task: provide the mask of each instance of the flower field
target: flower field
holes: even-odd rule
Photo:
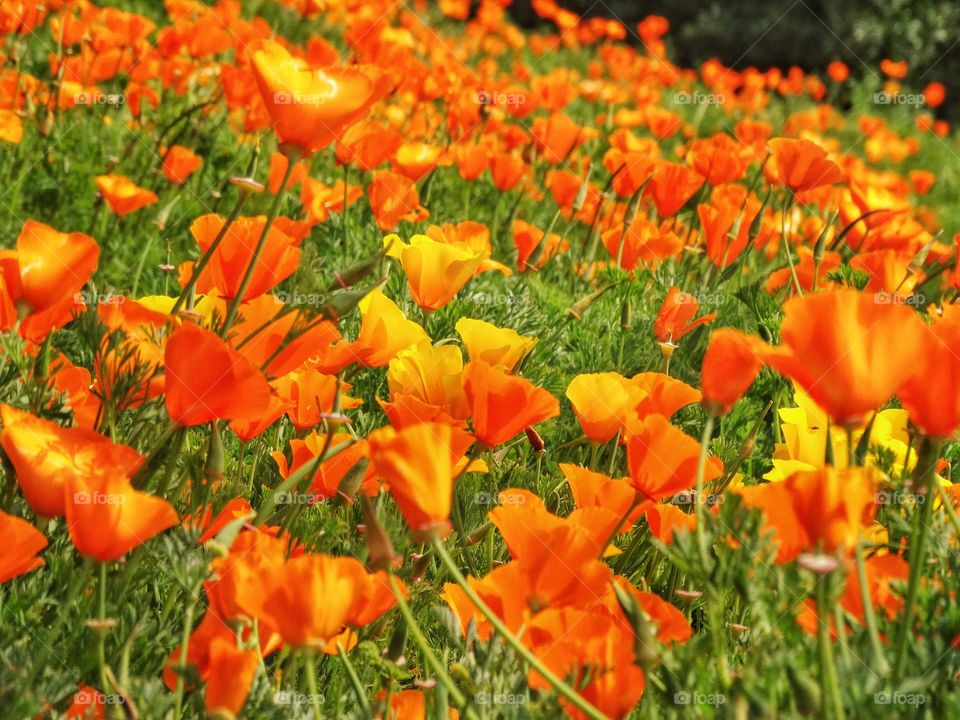
[[[628,25],[613,17],[582,17],[551,0],[531,3],[541,25],[522,31],[509,16],[510,0],[163,0],[0,0],[0,426],[0,718],[381,718],[393,720],[527,718],[944,718],[960,713],[959,485],[953,483],[960,412],[960,298],[955,199],[960,188],[960,156],[945,86],[900,58],[869,67],[734,69],[715,59],[691,69],[671,63],[671,23],[656,14]]]

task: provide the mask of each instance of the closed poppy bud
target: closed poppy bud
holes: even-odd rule
[[[303,61],[290,55],[284,47],[274,42],[264,41],[252,55],[252,71],[280,142],[297,147],[308,154],[324,148],[336,139],[346,128],[366,116],[371,106],[384,95],[387,89],[383,75],[376,67],[361,65],[311,68]]]
[[[156,194],[137,185],[127,177],[116,175],[96,176],[95,182],[101,195],[113,212],[122,217],[145,207],[156,203],[159,199]]]
[[[702,403],[707,412],[720,415],[726,414],[754,381],[763,364],[761,354],[766,346],[760,339],[730,328],[723,328],[712,332],[704,358],[701,373]]]
[[[468,363],[464,370],[464,385],[471,411],[472,424],[476,438],[487,447],[493,447],[511,439],[526,428],[544,420],[559,415],[559,402],[549,392],[532,384],[529,380],[511,375],[484,362],[475,360]]]
[[[10,579],[31,571],[44,564],[44,560],[36,555],[47,545],[47,541],[43,534],[27,521],[15,516],[0,511],[0,535],[3,539],[3,548],[0,552],[0,584]]]
[[[444,423],[420,423],[397,430],[389,426],[375,431],[368,437],[371,463],[374,473],[386,482],[408,525],[417,537],[444,537],[450,530],[449,520],[456,466],[465,453],[472,441],[468,434]]]

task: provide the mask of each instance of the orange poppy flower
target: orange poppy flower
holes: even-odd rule
[[[606,608],[600,606],[586,609],[562,608],[546,610],[534,617],[524,635],[525,641],[539,658],[558,676],[571,678],[581,695],[606,717],[618,719],[628,716],[640,698],[645,688],[645,674],[638,664],[634,653],[635,631],[622,620],[622,611],[615,615]],[[535,671],[530,671],[528,679],[532,688],[547,690],[551,685]],[[566,715],[581,720],[586,716],[566,700],[562,704]]]
[[[875,473],[871,469],[855,467],[840,471],[830,466],[818,470],[797,472],[784,482],[799,523],[808,541],[808,549],[816,549],[828,553],[845,553],[851,551],[861,532],[871,525],[877,509]]]
[[[555,112],[547,118],[537,118],[534,122],[532,132],[538,148],[543,154],[544,158],[548,163],[556,165],[564,162],[575,147],[589,131],[573,122],[568,116],[561,112]]]
[[[477,440],[487,447],[493,447],[509,440],[528,427],[559,414],[559,402],[549,392],[533,385],[529,380],[509,374],[480,360],[471,360],[464,369],[464,386],[471,409],[472,426]]]
[[[517,185],[527,171],[527,166],[522,157],[514,153],[494,153],[489,156],[489,167],[494,186],[501,192],[507,192]]]
[[[518,219],[513,222],[513,238],[517,253],[517,266],[521,272],[525,272],[529,269],[540,269],[561,250],[565,249],[566,243],[558,234],[551,232],[546,238],[544,231],[534,225]],[[533,264],[528,261],[540,247],[538,260]]]
[[[428,537],[445,536],[450,530],[449,518],[456,467],[472,442],[472,438],[463,431],[446,424],[425,422],[409,426],[397,431],[391,427],[382,428],[370,434],[368,440],[373,472],[386,482],[408,525],[416,536]]]
[[[0,418],[3,422],[3,430],[0,434],[0,443],[16,472],[17,480],[31,509],[40,516],[50,518],[65,514],[65,490],[71,479],[80,476],[92,476],[105,467],[119,475],[131,475],[138,469],[143,459],[141,455],[127,446],[114,443],[94,431],[80,428],[64,428],[52,422],[6,405],[0,405]]]
[[[275,628],[286,643],[296,648],[328,652],[328,643],[342,633],[345,627],[361,627],[372,622],[392,608],[396,601],[384,572],[369,574],[360,562],[350,557],[336,557],[320,554],[306,554],[289,560],[271,573],[263,611],[263,618]]]
[[[677,255],[683,248],[684,242],[675,232],[662,228],[655,223],[639,216],[625,228],[615,227],[603,232],[601,238],[612,259],[619,260],[621,268],[628,271],[635,270],[642,260],[654,268],[663,260]]]
[[[384,247],[390,247],[386,254],[398,259],[405,272],[414,301],[424,310],[436,310],[445,306],[474,275],[485,257],[474,249],[467,246],[439,242],[426,235],[414,235],[407,244],[396,235],[390,235],[384,238]]]
[[[847,289],[834,289],[816,294],[793,298],[784,305],[785,315],[781,328],[782,345],[767,354],[768,363],[781,373],[794,380],[839,424],[856,424],[863,421],[867,414],[880,408],[904,383],[916,367],[918,348],[923,346],[927,330],[916,314],[908,306],[884,303],[882,297]]]
[[[0,256],[4,283],[11,300],[31,313],[38,313],[62,304],[75,302],[74,296],[83,288],[97,267],[99,256],[99,247],[94,239],[83,233],[62,233],[44,224],[31,220],[26,220],[17,239],[15,251],[4,251]]]
[[[182,184],[195,172],[202,166],[203,159],[188,148],[180,145],[174,145],[165,153],[163,161],[163,171],[167,179],[172,183],[178,185]]]
[[[636,408],[645,395],[639,387],[626,378],[614,372],[582,374],[573,378],[567,388],[566,393],[584,433],[594,443],[605,443],[624,430],[629,416],[633,416]]]
[[[312,368],[308,368],[290,373],[274,380],[271,385],[279,399],[286,407],[286,414],[296,429],[305,430],[314,427],[333,411],[339,395],[340,411],[356,408],[362,404],[361,400],[347,395],[352,386],[348,383],[337,380],[336,376],[326,374]]]
[[[158,202],[159,198],[156,194],[137,185],[127,177],[118,175],[96,176],[95,182],[101,195],[114,213],[121,217]]]
[[[696,482],[696,473],[700,447],[698,442],[671,424],[662,415],[651,415],[629,428],[631,433],[627,440],[627,456],[631,482],[636,491],[648,499],[657,501],[693,487]],[[723,466],[717,457],[709,456],[703,482],[708,483],[722,474]]]
[[[499,328],[487,322],[464,317],[457,321],[455,328],[462,340],[470,359],[482,360],[511,373],[530,354],[539,341],[537,338],[523,336],[508,328]]]
[[[215,636],[209,644],[209,673],[206,679],[204,697],[204,707],[209,717],[236,717],[244,706],[255,676],[261,656],[258,651],[238,647],[236,638],[228,634]]]
[[[705,181],[704,177],[688,166],[676,163],[661,161],[644,190],[644,195],[652,198],[661,217],[670,217],[678,212],[702,186]]]
[[[660,342],[675,342],[694,329],[699,326],[713,321],[716,317],[716,313],[712,313],[693,320],[699,308],[699,301],[692,295],[681,291],[675,287],[671,287],[668,292],[661,306],[654,324],[654,335]]]
[[[241,421],[256,421],[271,401],[271,389],[262,373],[242,355],[213,333],[188,322],[176,329],[167,340],[164,356],[165,378],[165,399],[167,411],[172,420],[183,426],[194,426],[221,419]]]
[[[822,186],[834,184],[843,180],[843,172],[837,164],[827,158],[827,153],[821,146],[807,139],[776,138],[769,141],[778,173],[779,182],[794,192],[801,192]]]
[[[663,373],[655,372],[645,372],[631,377],[630,382],[641,390],[645,394],[635,409],[635,415],[642,419],[651,414],[658,414],[669,418],[680,409],[685,406],[700,401],[702,396],[699,391],[683,382]]]
[[[628,532],[643,513],[643,508],[634,504],[636,492],[626,478],[613,478],[576,465],[561,463],[559,466],[568,484],[575,504],[578,509],[599,508],[614,515],[618,520],[623,518],[630,508],[635,507],[631,513],[617,530],[618,534]]]
[[[166,500],[134,489],[127,477],[116,472],[111,467],[98,467],[94,474],[73,475],[66,483],[65,491],[66,505],[66,525],[74,545],[81,554],[100,562],[109,562],[117,559],[161,532],[177,524],[178,518],[177,512]]]
[[[391,399],[396,400],[400,396],[414,399],[424,406],[438,408],[450,418],[457,418],[452,424],[459,424],[468,417],[469,410],[462,384],[463,360],[460,348],[451,345],[412,347],[399,353],[397,357],[390,361],[387,378]]]
[[[736,401],[743,395],[753,382],[762,368],[764,353],[768,350],[768,346],[758,338],[730,328],[721,328],[712,333],[703,361],[701,372],[701,386],[703,393],[703,405],[708,412],[722,415],[728,413]]]
[[[0,584],[13,578],[31,571],[43,565],[44,560],[36,555],[48,545],[45,536],[30,523],[18,517],[0,511],[0,537],[4,537],[4,547],[0,554]]]
[[[360,330],[356,341],[345,345],[347,351],[363,364],[370,367],[385,367],[399,352],[412,346],[425,347],[431,344],[430,338],[420,325],[406,318],[401,309],[379,289],[375,289],[363,298],[358,306],[362,318]]]
[[[926,435],[947,439],[952,438],[960,424],[960,359],[957,355],[957,350],[960,346],[960,314],[953,312],[927,327],[911,357],[912,372],[898,392],[902,407],[908,411],[911,422]]]
[[[347,129],[338,140],[336,151],[337,160],[342,164],[351,164],[362,170],[371,171],[388,160],[403,143],[403,136],[395,129],[372,120],[361,120]]]
[[[234,298],[239,290],[267,222],[266,216],[253,217],[237,217],[230,226],[202,271],[196,285],[197,293],[207,293],[216,290],[225,298]],[[299,264],[301,253],[295,240],[273,225],[269,232],[260,257],[243,296],[244,302],[268,292],[294,272]],[[190,230],[203,255],[208,252],[227,221],[217,214],[206,214],[197,218],[191,225]],[[193,271],[194,262],[182,264],[180,271],[181,285],[186,286]]]
[[[292,57],[282,45],[264,40],[253,53],[251,68],[262,98],[273,122],[273,127],[281,144],[293,145],[308,154],[324,148],[340,136],[345,129],[368,114],[370,107],[386,93],[386,77],[375,67],[365,65],[337,66],[310,68],[302,60]]]
[[[382,170],[375,173],[368,187],[368,195],[370,206],[379,229],[386,232],[393,230],[402,219],[411,222],[419,222],[429,218],[429,212],[421,206],[416,184],[410,179],[398,173],[388,170]]]
[[[354,442],[317,466],[307,493],[317,501],[338,497],[345,500],[353,500],[353,497],[344,497],[340,484],[352,473],[361,472],[360,481],[360,488],[364,495],[373,497],[380,491],[371,470],[365,469],[368,464],[369,449],[366,440],[356,441],[354,437],[347,433],[335,433],[331,436],[330,447],[334,448],[348,441]],[[286,455],[280,451],[275,451],[271,454],[277,464],[281,477],[286,478],[303,466],[321,456],[326,445],[326,436],[313,432],[302,439],[296,438],[289,442],[291,459],[288,463]]]

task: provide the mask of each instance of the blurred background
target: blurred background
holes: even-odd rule
[[[650,14],[667,17],[671,27],[666,39],[673,61],[688,68],[714,57],[739,70],[750,65],[759,68],[799,66],[803,69],[821,71],[833,60],[843,60],[855,76],[874,75],[882,59],[909,60],[911,69],[904,81],[920,88],[935,80],[947,85],[949,97],[958,97],[960,85],[960,0],[713,0],[673,0],[669,2],[645,0],[560,0],[558,4],[583,16],[619,17],[634,34],[637,22]],[[540,23],[528,0],[514,0],[511,11],[516,23],[529,28]]]

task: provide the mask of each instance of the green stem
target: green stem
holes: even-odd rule
[[[855,546],[855,555],[856,569],[864,613],[865,622],[873,651],[875,670],[882,676],[886,676],[889,672],[889,664],[885,657],[882,643],[878,629],[872,601],[870,594],[864,558],[862,542],[858,540]]]
[[[312,712],[314,720],[323,720],[323,716],[320,704],[320,698],[317,685],[317,681],[316,660],[315,655],[312,651],[308,651],[304,654],[306,668],[308,689],[310,694]],[[362,706],[366,709],[366,699],[361,695]],[[342,650],[338,643],[338,650]]]
[[[893,677],[896,682],[901,678],[904,670],[907,646],[911,638],[913,613],[926,555],[926,546],[929,527],[932,516],[933,496],[932,488],[941,441],[933,438],[924,438],[921,445],[913,478],[913,488],[918,497],[923,491],[924,503],[919,512],[915,509],[910,548],[910,569],[907,592],[904,603],[902,617],[897,636]]]
[[[102,694],[107,694],[109,689],[109,683],[105,655],[106,623],[106,598],[107,576],[107,565],[103,561],[99,564],[98,595],[98,611],[97,618],[100,626],[96,629],[97,635],[97,655],[101,690]]]
[[[178,662],[181,670],[185,669],[187,663],[189,646],[198,592],[198,588],[194,588],[187,600]],[[175,699],[174,720],[181,720],[185,688],[184,674],[178,672],[175,693]]]
[[[468,583],[448,553],[441,540],[434,539],[434,548],[454,580],[461,587],[468,598],[485,617],[496,631],[530,666],[546,679],[557,692],[591,720],[608,720],[606,716],[566,682],[555,674],[512,633],[508,630],[501,620],[489,607]]]
[[[224,338],[234,321],[240,305],[262,255],[270,231],[278,215],[281,204],[295,165],[300,160],[300,150],[295,148],[286,148],[286,154],[288,163],[280,186],[272,204],[266,223],[239,287],[230,305],[220,333]]]
[[[349,680],[353,688],[361,708],[365,713],[369,711],[369,704],[361,681],[342,643],[338,642],[337,647],[338,654],[343,664]],[[315,674],[308,664],[308,671],[313,677]],[[315,695],[316,691],[311,686],[311,693]]]
[[[466,706],[466,698],[454,682],[443,665],[434,654],[409,605],[404,598],[394,576],[390,573],[388,577],[392,591],[397,601],[401,614],[407,623],[409,631],[418,647],[425,662],[433,672],[436,678],[446,689],[455,705],[462,707]],[[473,716],[472,710],[468,708],[466,714]]]
[[[707,540],[704,531],[704,520],[705,516],[704,509],[705,501],[704,490],[706,465],[710,442],[712,435],[716,416],[715,412],[709,412],[704,426],[697,466],[696,481],[695,513],[696,519],[695,534],[698,548],[705,571],[709,565],[709,550]]]
[[[843,720],[845,716],[837,676],[830,636],[830,625],[831,613],[828,601],[828,585],[830,576],[827,575],[817,581],[815,588],[818,625],[817,632],[820,663],[821,690],[825,709],[832,705],[832,712],[825,713],[825,717]]]

